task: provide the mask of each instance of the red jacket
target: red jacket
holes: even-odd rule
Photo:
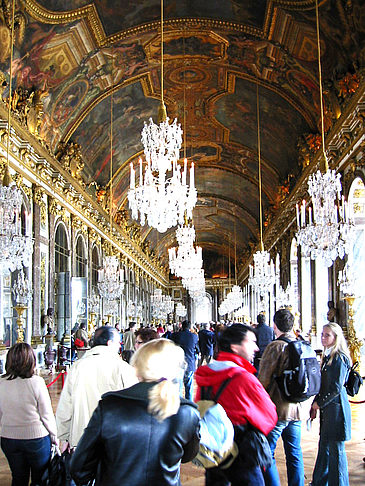
[[[195,374],[196,382],[198,386],[196,397],[197,402],[200,398],[200,387],[212,386],[213,395],[218,391],[220,384],[227,378],[232,378],[222,393],[218,401],[225,410],[233,425],[244,425],[248,422],[266,435],[273,429],[276,424],[278,419],[275,406],[271,400],[268,394],[254,374],[256,370],[247,360],[233,353],[220,352],[216,360],[208,365],[200,367]]]

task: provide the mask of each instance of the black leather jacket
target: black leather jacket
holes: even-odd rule
[[[80,440],[71,461],[71,474],[77,485],[86,484],[89,480],[96,477],[96,486],[180,486],[180,462],[187,462],[193,459],[198,452],[199,442],[199,425],[200,417],[195,404],[182,398],[178,413],[160,422],[147,412],[148,398],[148,391],[155,383],[141,382],[127,389],[108,393],[103,396]]]

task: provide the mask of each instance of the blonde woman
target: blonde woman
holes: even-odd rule
[[[199,444],[199,415],[193,403],[179,397],[179,384],[184,372],[184,351],[171,341],[164,339],[157,339],[142,345],[133,356],[131,364],[135,367],[139,383],[127,389],[108,393],[103,396],[80,440],[72,459],[71,472],[76,484],[84,484],[96,477],[95,486],[105,485],[114,486],[180,486],[180,463],[192,460],[197,453]]]
[[[351,363],[348,348],[341,328],[337,323],[329,322],[323,328],[321,338],[324,351],[322,360],[321,383],[321,388],[312,405],[311,412],[311,419],[315,418],[318,410],[320,410],[320,437],[317,457],[313,477],[312,486],[349,486],[347,459],[345,449],[345,442],[351,438],[351,412],[346,390],[344,386]]]

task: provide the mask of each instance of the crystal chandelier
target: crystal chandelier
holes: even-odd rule
[[[325,164],[325,174],[319,171],[308,178],[308,192],[311,197],[313,212],[311,207],[308,208],[308,224],[306,220],[306,204],[303,200],[300,210],[296,205],[296,212],[298,231],[296,235],[297,241],[301,248],[303,256],[322,260],[326,266],[330,267],[337,257],[343,258],[350,249],[354,231],[353,215],[349,213],[348,205],[341,196],[341,189],[340,174],[336,174],[334,170],[329,170],[325,147],[322,83],[321,78],[321,61],[319,31],[318,1],[316,0],[316,17],[318,62],[320,97],[322,150]]]
[[[337,257],[342,259],[346,253],[350,251],[355,227],[352,215],[350,212],[348,204],[341,195],[341,189],[340,174],[336,174],[334,170],[327,169],[324,175],[319,171],[309,176],[308,185],[308,192],[311,197],[313,209],[313,216],[312,213],[312,207],[308,207],[308,223],[306,220],[306,202],[303,201],[301,207],[296,206],[296,211],[298,231],[296,235],[297,241],[301,248],[303,256],[313,259],[321,259],[327,267],[331,266]]]
[[[158,314],[162,314],[166,315],[172,313],[174,309],[174,302],[171,298],[170,296],[166,295],[163,294],[161,289],[155,289],[154,293],[151,297],[151,303],[153,311]]]
[[[291,307],[293,306],[294,297],[290,283],[289,282],[285,290],[281,285],[277,285],[276,289],[276,294],[275,298],[276,304],[276,308],[279,309]]]
[[[12,272],[17,269],[21,270],[23,266],[29,267],[33,250],[33,243],[32,238],[22,234],[21,227],[21,216],[20,218],[22,199],[22,194],[15,184],[8,184],[8,166],[5,173],[3,184],[0,184],[0,265],[5,273],[8,271]]]
[[[238,285],[234,285],[231,290],[227,295],[220,305],[218,311],[220,315],[225,315],[225,314],[233,312],[243,306],[243,294],[242,290]]]
[[[141,225],[147,224],[161,232],[166,232],[168,228],[184,223],[185,212],[190,219],[192,216],[192,211],[196,204],[197,198],[197,193],[194,182],[194,163],[191,164],[190,173],[190,185],[187,184],[187,161],[185,158],[183,169],[175,159],[172,163],[173,167],[172,173],[172,177],[169,178],[165,172],[159,172],[155,176],[153,172],[150,163],[148,163],[143,178],[142,161],[140,158],[139,185],[135,185],[135,172],[132,162],[130,166],[130,188],[128,192],[129,205],[134,219],[138,219],[139,215]]]
[[[8,117],[7,130],[7,140],[5,170],[3,180],[0,184],[0,266],[4,273],[11,272],[17,269],[19,270],[30,265],[31,258],[33,250],[33,242],[31,238],[22,234],[21,221],[21,211],[22,197],[21,192],[11,180],[9,169],[9,163],[11,128],[12,85],[13,75],[13,57],[14,35],[14,11],[15,1],[13,4],[11,22],[10,56],[9,79]]]
[[[274,264],[272,260],[270,260],[270,253],[262,249],[261,251],[257,251],[253,256],[254,261],[254,265],[249,265],[249,284],[262,296],[263,296],[272,290],[275,283],[275,271]]]
[[[120,298],[122,292],[124,288],[124,278],[123,280],[124,273],[122,269],[120,269],[119,261],[116,256],[106,256],[104,259],[104,266],[99,270],[99,274],[98,289],[101,297],[108,301],[112,301]]]
[[[146,161],[146,169],[143,177],[142,159],[139,163],[139,184],[136,188],[135,171],[131,162],[130,169],[130,188],[128,192],[129,205],[134,219],[140,218],[141,225],[147,224],[161,232],[165,232],[169,228],[183,223],[185,211],[190,218],[197,199],[197,195],[194,182],[194,164],[192,163],[190,170],[190,185],[187,184],[187,161],[186,157],[182,168],[178,162],[182,139],[182,130],[176,119],[170,124],[167,115],[163,97],[163,1],[161,0],[161,98],[158,117],[158,126],[150,119],[149,124],[145,123],[142,132],[142,140]]]
[[[249,283],[256,292],[263,296],[273,289],[273,286],[275,282],[275,271],[273,262],[270,259],[270,253],[264,250],[263,239],[262,204],[262,194],[261,171],[261,157],[260,134],[260,128],[259,91],[258,84],[256,84],[257,104],[257,127],[258,141],[257,145],[258,149],[258,164],[259,208],[260,230],[260,251],[258,251],[253,255],[254,265],[249,265]]]
[[[136,307],[135,303],[131,300],[129,300],[127,306],[127,316],[130,317],[136,317]]]
[[[181,303],[179,302],[176,306],[175,312],[178,317],[184,317],[187,313],[186,307]]]
[[[94,292],[93,292],[91,297],[88,300],[88,306],[90,313],[98,314],[99,313],[100,301],[100,297]]]
[[[119,307],[118,302],[117,300],[113,300],[109,299],[104,302],[103,310],[104,312],[104,316],[109,316],[116,317],[118,314]]]
[[[178,277],[188,278],[198,270],[202,268],[203,261],[202,260],[202,247],[194,247],[195,235],[195,230],[193,225],[185,225],[183,226],[179,226],[176,232],[176,238],[178,242],[178,247],[173,247],[168,250],[169,256],[169,263],[171,272]]]
[[[169,119],[166,115],[166,108],[161,100],[162,110],[161,108],[163,115],[162,120],[157,126],[150,117],[149,124],[144,121],[144,127],[142,131],[142,143],[143,143],[146,160],[152,171],[164,174],[172,169],[172,160],[179,160],[179,153],[182,143],[182,129],[176,118],[170,125]]]
[[[19,272],[16,280],[12,288],[13,295],[17,304],[26,305],[31,300],[33,291],[32,286],[30,282],[26,277],[22,268]]]
[[[345,295],[352,296],[356,294],[356,288],[357,280],[354,274],[353,262],[352,256],[349,255],[348,261],[346,263],[342,271],[339,271],[338,276],[337,282],[340,288],[341,292]]]

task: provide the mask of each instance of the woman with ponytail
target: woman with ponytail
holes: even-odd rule
[[[72,459],[71,468],[72,477],[78,485],[85,484],[92,479],[96,479],[95,486],[180,486],[180,463],[192,460],[198,452],[199,442],[199,414],[194,403],[179,397],[179,383],[184,373],[184,351],[171,341],[164,339],[157,339],[142,345],[133,356],[131,364],[135,367],[139,383],[127,389],[108,393],[103,396],[80,440]]]

